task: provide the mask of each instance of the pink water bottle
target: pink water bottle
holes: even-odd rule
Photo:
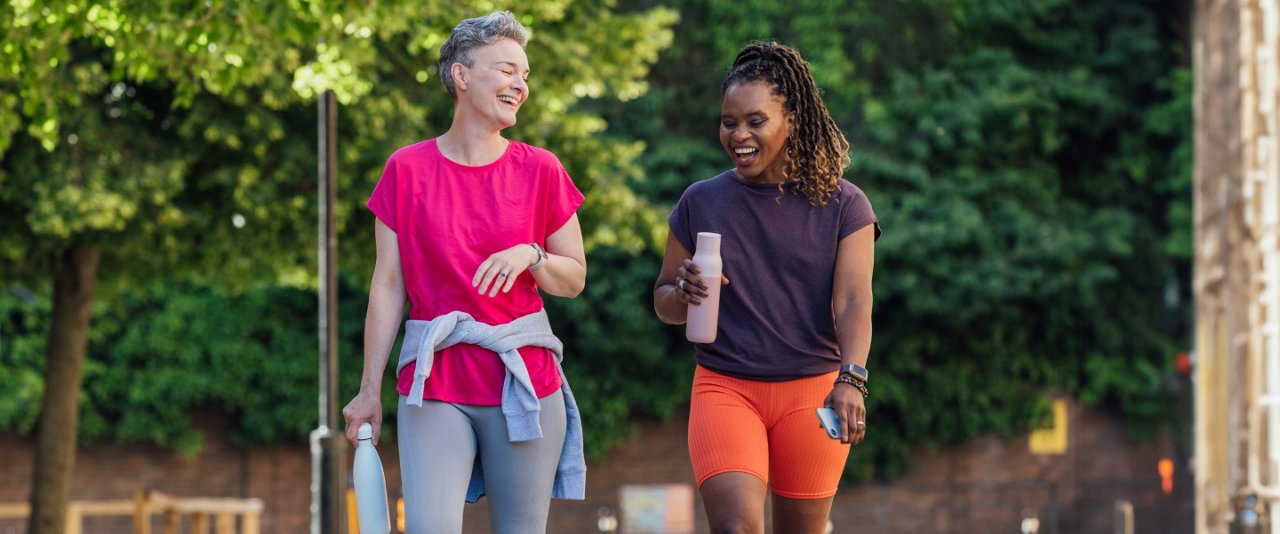
[[[700,304],[689,303],[687,315],[686,336],[688,340],[697,343],[711,343],[716,339],[718,318],[718,310],[721,290],[722,264],[720,254],[721,234],[700,231],[697,235],[696,250],[692,260],[699,268],[702,281],[707,285],[708,297],[701,299]]]

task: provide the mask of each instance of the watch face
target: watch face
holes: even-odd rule
[[[868,376],[868,372],[865,368],[855,364],[849,364],[841,367],[841,372],[850,374],[863,381],[867,381]]]

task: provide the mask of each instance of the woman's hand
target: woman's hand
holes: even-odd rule
[[[529,244],[523,243],[492,254],[483,262],[479,266],[473,277],[472,287],[478,287],[478,292],[493,297],[500,291],[506,293],[510,291],[514,284],[514,280],[539,258],[537,251]]]
[[[852,385],[843,383],[836,383],[831,392],[824,401],[824,405],[833,409],[836,413],[840,422],[842,443],[851,443],[856,445],[864,438],[866,430],[866,417],[865,400],[863,394]]]
[[[345,434],[354,446],[358,446],[358,430],[361,425],[366,422],[370,423],[373,429],[372,442],[376,446],[379,440],[382,418],[381,400],[378,393],[368,392],[362,390],[343,408],[342,412],[346,422],[346,429]]]
[[[682,260],[682,264],[677,270],[674,283],[676,289],[675,293],[681,302],[697,305],[701,303],[701,299],[709,296],[708,289],[704,281],[700,276],[700,268],[690,259],[686,258]],[[721,275],[721,285],[728,285],[729,281],[727,277]]]

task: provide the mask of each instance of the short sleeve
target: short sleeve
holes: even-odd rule
[[[870,224],[875,225],[875,240],[881,236],[881,229],[873,209],[867,197],[861,189],[849,182],[842,180],[842,202],[846,205],[842,206],[839,238],[843,239]]]
[[[550,236],[563,227],[576,212],[584,201],[585,197],[576,186],[563,166],[557,158],[548,152],[550,159],[544,171],[550,174],[548,184],[545,206],[547,210],[545,220],[546,224],[543,230],[543,239]]]
[[[398,186],[397,182],[398,178],[396,159],[393,155],[387,162],[381,177],[370,196],[366,205],[375,216],[394,232],[398,233],[396,221],[396,193]]]
[[[671,233],[685,248],[688,251],[694,251],[696,247],[696,242],[693,238],[691,230],[690,213],[690,189],[686,189],[668,217],[668,222]]]

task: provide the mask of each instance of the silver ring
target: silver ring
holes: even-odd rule
[[[687,282],[685,279],[681,278],[677,280],[677,286],[679,290],[684,291],[686,286]]]
[[[497,276],[503,277],[507,277],[508,275],[508,273],[504,272],[499,272]]]
[[[863,421],[857,421],[856,424],[859,427],[863,427],[865,426],[865,422]]]

